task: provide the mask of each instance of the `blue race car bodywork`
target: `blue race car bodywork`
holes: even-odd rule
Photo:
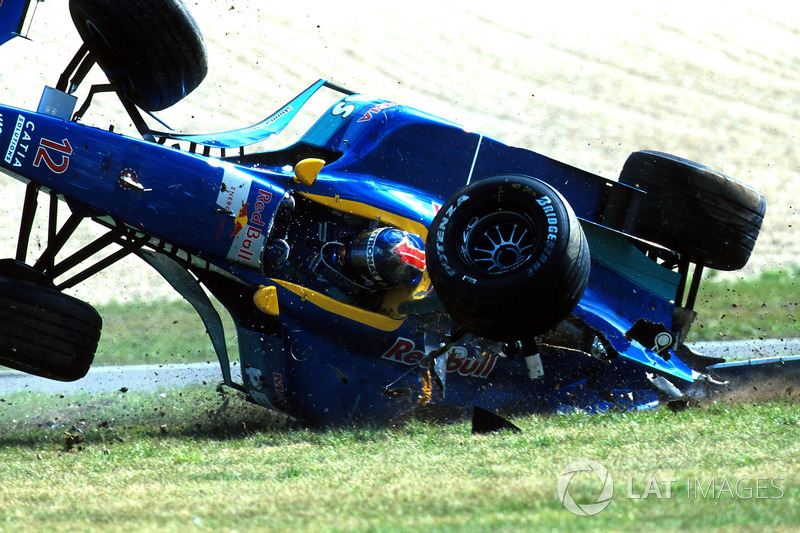
[[[18,254],[0,273],[9,284],[33,283],[25,272],[36,271],[35,283],[58,294],[126,253],[135,253],[156,269],[200,312],[219,357],[224,383],[244,392],[255,402],[310,421],[325,423],[390,419],[424,406],[465,413],[477,405],[498,412],[654,407],[671,390],[685,391],[707,376],[711,364],[682,345],[694,316],[691,310],[702,268],[719,262],[639,231],[649,194],[636,183],[607,180],[528,150],[515,148],[445,120],[393,102],[369,99],[321,80],[265,120],[245,129],[209,135],[179,135],[155,132],[146,125],[123,87],[114,87],[142,133],[142,140],[83,125],[69,103],[71,86],[48,89],[37,112],[0,105],[0,169],[28,185]],[[361,238],[388,227],[417,240],[402,261],[421,261],[421,273],[410,283],[379,283],[345,266],[345,249],[354,258]],[[518,215],[510,208],[480,208],[454,234],[466,240],[455,256],[444,253],[448,222],[489,184],[497,182],[498,197],[515,189],[537,187],[538,212]],[[280,132],[309,98],[323,88],[343,94],[297,143],[279,151],[246,153],[245,148]],[[67,203],[73,214],[57,231],[54,220],[47,249],[29,266],[27,252],[32,207],[40,192]],[[518,225],[538,232],[536,257],[513,236],[497,246],[491,267],[483,271],[465,236],[500,212],[508,217],[475,237],[482,240]],[[58,253],[79,222],[89,217],[109,229],[102,241],[59,262]],[[219,318],[201,285],[227,307],[237,327],[241,380],[232,377]],[[576,264],[569,277],[541,281],[560,246],[562,228],[589,245],[561,253],[559,266]],[[530,281],[508,281],[493,302],[473,298],[452,304],[460,291],[520,275],[525,268]],[[112,242],[123,247],[116,256],[69,279],[63,274]],[[5,354],[3,364],[56,379],[74,379],[78,376]],[[505,298],[535,282],[544,287],[527,295],[524,307],[505,314]],[[447,294],[444,284],[459,256],[474,273],[455,276],[461,284]],[[763,199],[756,193],[761,212],[751,216],[753,243],[763,214]],[[561,206],[567,221],[547,210],[550,201]],[[89,346],[80,363],[88,369],[95,348]],[[661,153],[640,153],[655,161],[673,160]],[[557,293],[561,286],[574,298],[565,304]],[[430,266],[434,250],[440,263],[439,274]],[[531,324],[507,331],[506,323]],[[690,263],[699,265],[690,284]],[[568,220],[579,220],[580,229],[568,227]]]

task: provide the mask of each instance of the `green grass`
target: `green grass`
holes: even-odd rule
[[[782,270],[767,272],[753,277],[730,280],[711,275],[701,285],[696,307],[698,318],[692,329],[690,340],[727,340],[777,338],[794,337],[798,335],[797,324],[800,312],[800,268],[788,271]]]
[[[103,319],[103,326],[100,342],[95,358],[95,365],[148,364],[162,364],[216,361],[216,356],[201,319],[191,305],[183,299],[128,302],[124,303],[114,302],[96,306]],[[235,331],[231,319],[222,307],[218,306],[225,327],[228,349],[231,358],[236,359],[239,353],[235,343]]]
[[[542,530],[546,531],[747,530],[791,531],[800,520],[800,440],[800,402],[792,395],[760,403],[720,403],[673,413],[666,409],[648,412],[515,418],[523,432],[472,436],[468,422],[443,424],[414,420],[391,427],[310,430],[245,402],[234,392],[221,397],[210,388],[190,388],[150,395],[132,393],[64,398],[23,393],[2,399],[0,409],[0,531],[185,531],[475,531]],[[594,517],[578,517],[566,510],[557,497],[557,481],[564,467],[581,457],[601,462],[613,477],[615,493],[609,507]],[[576,474],[569,491],[581,503],[595,501],[600,487],[596,478]],[[661,497],[633,498],[652,484],[660,485]],[[673,479],[670,498],[666,498],[666,479]],[[739,494],[732,492],[740,478]],[[716,485],[713,498],[707,488]]]
[[[131,364],[161,364],[215,361],[216,357],[201,320],[185,300],[159,300],[150,302],[114,303],[97,306],[105,322],[95,365]],[[796,323],[800,312],[800,291],[796,281],[800,276],[800,271],[775,271],[750,278],[729,280],[711,276],[702,284],[697,303],[698,318],[690,335],[689,341],[795,337],[797,333]],[[233,326],[226,312],[220,308],[228,339],[228,348],[232,359],[236,358],[237,351]]]
[[[319,531],[473,531],[541,530],[545,531],[746,530],[793,531],[800,520],[800,402],[790,389],[778,391],[769,400],[742,399],[708,404],[675,413],[667,409],[646,412],[536,416],[513,419],[523,432],[473,436],[467,421],[444,424],[416,419],[391,426],[313,430],[268,410],[248,404],[239,393],[195,386],[151,393],[61,396],[21,392],[0,399],[0,531],[235,531],[258,530]],[[214,360],[202,323],[185,301],[102,305],[105,326],[97,361],[108,363],[166,363]],[[713,278],[706,282],[698,300],[700,315],[692,339],[777,337],[793,333],[795,272],[765,274],[755,279],[727,281]],[[561,470],[578,459],[592,459],[608,468],[616,491],[608,507],[594,517],[576,517],[556,497]],[[601,492],[598,479],[584,472],[576,474],[568,489],[578,503],[594,503]]]

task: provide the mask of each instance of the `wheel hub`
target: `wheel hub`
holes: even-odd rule
[[[537,240],[535,229],[530,220],[514,212],[500,211],[472,219],[463,233],[460,249],[465,260],[472,266],[477,269],[490,274],[501,274],[518,268],[532,256]]]

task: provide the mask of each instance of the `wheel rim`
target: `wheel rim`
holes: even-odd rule
[[[474,268],[486,274],[495,275],[506,273],[517,269],[527,262],[533,255],[538,239],[535,225],[527,218],[515,212],[503,211],[472,218],[463,233],[459,249],[464,260]]]

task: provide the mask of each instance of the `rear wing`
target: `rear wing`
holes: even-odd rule
[[[22,36],[24,23],[28,13],[28,9],[33,0],[0,0],[0,45],[18,36]],[[43,0],[35,0],[37,2]]]

